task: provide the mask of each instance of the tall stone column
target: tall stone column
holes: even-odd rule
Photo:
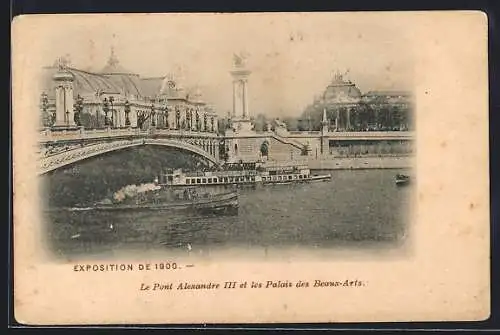
[[[56,117],[55,126],[61,126],[61,127],[65,125],[65,99],[64,94],[65,96],[64,88],[61,83],[61,85],[57,86],[55,90],[55,97],[56,113]]]
[[[233,115],[237,118],[246,119],[248,111],[247,94],[248,95],[246,87],[245,80],[240,78],[236,78],[233,82]],[[240,76],[242,73],[233,73],[233,75]]]
[[[131,108],[131,112],[129,114],[130,126],[134,128],[138,127],[137,126],[137,111],[136,107],[132,107],[134,108]]]
[[[74,79],[72,74],[64,69],[60,67],[59,71],[54,74],[53,79],[56,83],[56,118],[55,127],[75,127],[76,125],[74,121],[74,109],[73,86],[73,81]]]
[[[235,118],[236,116],[236,97],[236,81],[233,80],[233,92],[232,94],[233,98],[233,102],[232,117]]]
[[[346,124],[347,122],[346,128],[349,129],[351,128],[351,107],[348,107],[347,110],[347,117]]]
[[[251,71],[247,69],[245,60],[242,56],[234,55],[234,61],[233,68],[230,72],[233,78],[233,103],[232,124],[237,133],[246,133],[251,131],[252,127],[250,119],[250,113],[248,101],[249,100],[248,87],[248,78],[251,73]]]
[[[241,80],[242,85],[243,97],[243,119],[248,119],[250,118],[249,111],[249,107],[248,90],[247,81],[248,80],[245,79]]]

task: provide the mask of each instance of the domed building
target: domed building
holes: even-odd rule
[[[217,132],[217,115],[212,108],[206,108],[206,104],[203,100],[199,88],[193,95],[181,86],[172,75],[149,78],[144,78],[137,74],[124,68],[120,63],[112,48],[107,64],[98,72],[91,72],[72,67],[67,59],[61,58],[57,64],[43,68],[41,82],[42,87],[40,107],[41,111],[41,122],[44,127],[53,127],[56,123],[56,89],[63,78],[71,91],[68,101],[72,106],[63,108],[71,110],[72,119],[65,118],[64,124],[68,126],[79,126],[92,129],[110,127],[119,128],[123,127],[144,128],[152,126],[158,128],[179,129]]]
[[[324,109],[326,109],[327,118],[334,121],[334,129],[337,131],[348,130],[352,130],[351,116],[354,112],[361,99],[362,94],[355,84],[348,80],[344,80],[343,75],[337,72],[334,76],[332,81],[326,88],[322,96],[321,104]]]
[[[111,50],[111,54],[106,65],[100,72],[100,74],[106,77],[110,83],[116,85],[120,90],[122,95],[132,98],[139,98],[143,96],[141,89],[141,80],[138,74],[129,71],[119,64],[119,61],[114,52],[113,47]]]
[[[327,103],[349,103],[358,102],[362,95],[360,90],[356,86],[356,85],[349,80],[344,80],[343,75],[337,72],[331,82],[327,87],[323,95],[324,98]]]
[[[400,91],[373,91],[363,94],[357,86],[337,71],[321,95],[315,97],[313,103],[307,106],[301,117],[300,124],[301,130],[310,129],[321,129],[323,112],[326,112],[327,122],[328,131],[364,131],[387,130],[406,130],[411,127],[411,116],[412,98],[410,92]]]

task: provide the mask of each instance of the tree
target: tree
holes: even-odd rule
[[[142,129],[143,125],[145,121],[145,117],[144,113],[138,113],[137,118],[137,127],[140,129]]]
[[[221,140],[219,143],[219,156],[222,160],[226,161],[229,159],[229,155],[228,153],[229,149],[226,145],[224,140]]]
[[[305,123],[304,127],[308,130],[315,131],[321,129],[321,123],[323,115],[323,104],[318,103],[307,106],[304,112],[296,119],[302,119]],[[335,115],[327,115],[330,121],[334,120]],[[331,114],[333,110],[327,110],[327,114]]]
[[[302,119],[298,119],[297,122],[298,120],[297,129],[299,131],[305,131],[307,130],[307,126],[304,124],[307,122]]]
[[[219,134],[223,135],[225,133],[226,129],[229,129],[229,122],[227,119],[223,118],[219,119],[218,120],[218,130]],[[210,130],[206,128],[209,125],[205,125],[205,130],[208,131]]]
[[[285,117],[283,120],[283,121],[286,125],[288,130],[297,130],[298,128],[298,118],[294,117]]]
[[[83,109],[83,98],[79,95],[78,94],[76,101],[76,103],[74,107],[74,121],[77,126],[80,126],[81,124],[81,116]]]
[[[268,120],[266,116],[264,114],[260,113],[255,117],[254,122],[254,130],[258,132],[261,132],[266,130],[266,126],[268,122]]]
[[[98,127],[97,118],[96,116],[89,113],[82,113],[80,120],[81,124],[85,126],[86,127],[92,128],[96,128]]]
[[[269,152],[268,145],[268,141],[266,140],[261,144],[260,149],[261,154],[263,157],[267,157],[268,155],[268,150]]]

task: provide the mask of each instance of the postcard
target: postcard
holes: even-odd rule
[[[490,312],[490,269],[488,89],[487,15],[477,11],[392,12],[88,14],[18,15],[12,24],[14,318],[21,324],[36,325],[328,323],[402,321],[463,321],[488,319]]]

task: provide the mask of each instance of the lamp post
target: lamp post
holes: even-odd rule
[[[104,125],[105,127],[109,126],[109,117],[108,119],[109,106],[108,99],[106,98],[104,98],[103,103],[104,121]]]
[[[114,108],[113,106],[114,98],[112,95],[109,99],[111,106],[111,126],[113,127],[115,126],[114,119]]]
[[[124,108],[125,114],[125,126],[130,126],[130,121],[129,117],[130,111],[130,104],[128,100],[127,101],[126,99]]]
[[[83,98],[78,94],[76,101],[75,107],[74,120],[74,121],[77,126],[81,126],[81,116],[83,109]]]
[[[99,107],[97,107],[96,110],[96,114],[95,127],[98,128],[99,128],[99,113],[100,115]]]
[[[51,122],[51,121],[47,112],[48,106],[48,96],[44,91],[41,96],[42,117],[42,122],[44,126],[49,126]]]
[[[180,128],[180,113],[181,113],[179,108],[177,105],[175,108],[175,114],[176,112],[175,117],[176,121],[175,123],[175,127],[178,131]]]
[[[66,121],[68,128],[70,124],[69,115],[70,113],[68,109],[67,109],[65,113],[66,115]]]
[[[195,125],[196,131],[200,131],[200,121],[199,110],[197,107],[195,114],[196,112],[196,127]]]
[[[167,105],[165,105],[164,110],[164,118],[165,122],[164,123],[164,127],[165,129],[169,129],[170,128],[169,121],[169,109]]]
[[[108,127],[110,126],[110,119],[108,114],[109,112],[109,102],[107,98],[105,98],[103,107],[105,115],[104,122],[105,126]]]
[[[189,126],[189,131],[192,131],[193,129],[193,122],[194,116],[193,111],[195,111],[191,108],[189,111],[189,123],[188,128]]]
[[[151,105],[151,126],[154,127],[156,126],[155,117],[155,113],[156,115],[155,111],[154,104],[153,102]]]
[[[191,111],[190,109],[186,111],[186,124],[184,128],[187,130],[191,130]]]

